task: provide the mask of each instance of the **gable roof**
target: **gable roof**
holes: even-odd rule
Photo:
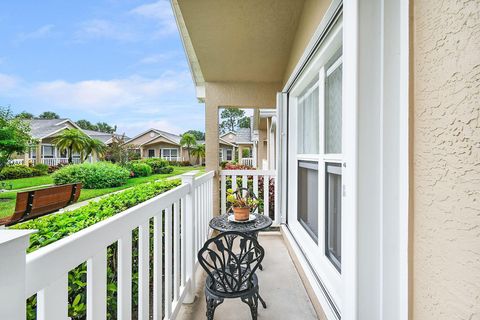
[[[239,144],[252,143],[251,134],[251,129],[249,128],[239,128],[236,133],[236,136],[235,143]]]
[[[29,122],[31,130],[31,135],[36,139],[42,139],[50,136],[69,127],[65,124],[68,123],[72,126],[81,130],[78,125],[69,119],[32,119],[27,121]]]
[[[176,144],[180,145],[181,136],[164,131],[152,128],[149,129],[141,133],[126,141],[125,144],[127,144],[132,141],[151,132],[154,132],[168,140],[169,140]],[[153,137],[152,139],[142,144],[145,144],[158,138],[159,137]]]

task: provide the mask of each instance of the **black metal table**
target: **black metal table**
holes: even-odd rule
[[[212,229],[222,232],[231,231],[236,231],[248,234],[256,237],[257,233],[262,230],[266,229],[272,225],[272,219],[262,214],[254,214],[256,217],[256,219],[250,222],[246,222],[240,223],[232,222],[228,220],[228,214],[224,214],[219,216],[214,217],[210,220],[209,225]]]

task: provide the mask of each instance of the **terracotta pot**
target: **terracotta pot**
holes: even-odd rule
[[[250,211],[250,210],[251,209],[247,208],[234,207],[233,209],[235,220],[240,221],[245,221],[249,219]]]

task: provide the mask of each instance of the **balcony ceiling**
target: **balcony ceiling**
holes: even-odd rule
[[[189,59],[190,65],[197,85],[202,85],[204,81],[213,82],[278,82],[282,81],[301,14],[304,0],[201,0],[172,0],[176,16]]]

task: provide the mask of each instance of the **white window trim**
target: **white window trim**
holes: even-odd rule
[[[287,195],[287,166],[286,151],[290,136],[286,133],[288,111],[286,98],[318,43],[322,42],[325,33],[338,11],[343,11],[344,23],[343,53],[344,71],[343,92],[343,104],[348,106],[351,117],[347,118],[348,135],[355,138],[360,130],[366,130],[371,123],[378,137],[381,131],[384,137],[377,146],[380,151],[373,154],[356,146],[343,150],[347,165],[342,176],[351,187],[347,192],[347,200],[343,210],[347,222],[343,231],[350,234],[350,243],[344,242],[342,248],[343,298],[342,319],[393,319],[408,319],[409,303],[408,269],[409,259],[408,245],[409,203],[408,128],[409,106],[409,1],[393,2],[379,1],[375,3],[356,1],[333,0],[323,19],[281,93],[277,95],[282,112],[279,111],[282,136],[277,139],[280,143],[278,162],[282,192]],[[375,169],[384,173],[379,182],[383,191],[380,198],[375,199],[376,207],[389,211],[389,215],[381,220],[380,228],[374,228],[369,237],[380,243],[381,252],[369,262],[369,256],[357,256],[358,249],[368,250],[368,243],[362,238],[361,221],[365,216],[360,212],[364,209],[357,194],[359,189],[368,186],[358,174],[365,168],[358,168],[359,163],[367,163],[374,157],[375,161],[370,167],[381,165]],[[310,268],[304,267],[328,319],[338,318],[329,308],[328,301]],[[358,110],[368,113],[372,108],[378,108],[379,102],[384,108],[379,122],[378,112],[375,119],[369,118],[357,123]],[[374,95],[364,87],[370,85],[371,74],[382,79],[375,84],[376,88]],[[281,198],[282,222],[286,222],[288,195]],[[382,268],[377,272],[368,271],[368,265]],[[292,238],[288,228],[283,228],[290,243]],[[299,256],[302,266],[308,266],[305,257]],[[393,158],[397,160],[393,163],[381,161]],[[392,245],[400,249],[394,252],[390,249]],[[358,71],[371,70],[369,74]],[[395,201],[383,201],[394,197]],[[375,284],[367,287],[366,283]],[[371,53],[376,55],[372,60]]]

